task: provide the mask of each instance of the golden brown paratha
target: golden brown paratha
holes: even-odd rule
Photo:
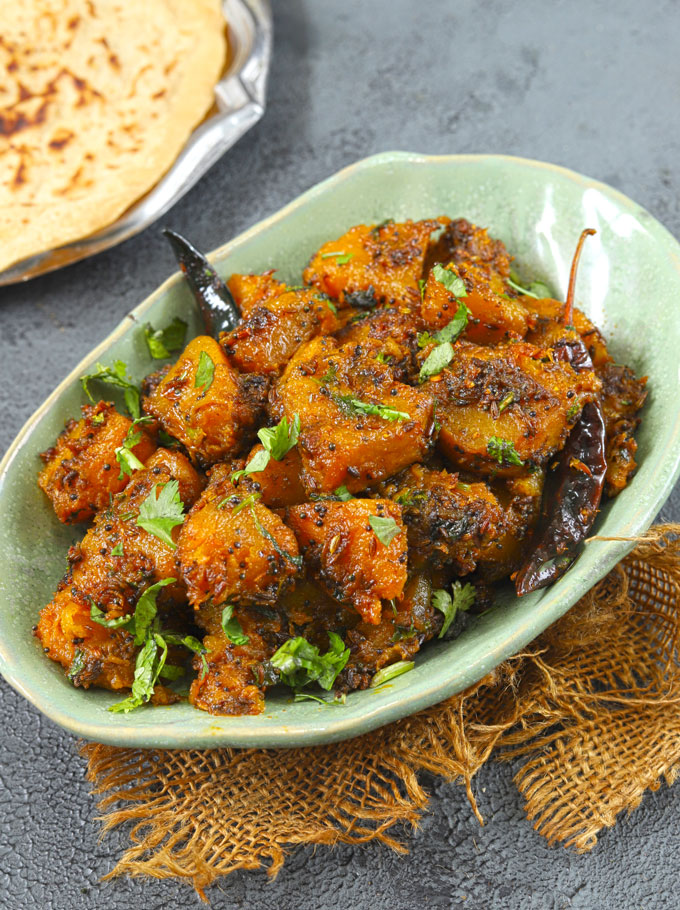
[[[110,223],[154,185],[174,161],[190,133],[214,103],[213,89],[224,67],[226,48],[225,27],[218,0],[10,0],[0,3],[0,257],[0,270],[30,255],[86,236]]]

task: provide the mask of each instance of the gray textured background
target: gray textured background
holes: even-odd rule
[[[604,180],[636,199],[680,237],[680,56],[677,52],[680,3],[582,0],[551,2],[361,0],[278,0],[275,18],[276,36],[266,117],[165,219],[208,250],[256,222],[335,170],[369,153],[396,148],[427,152],[500,152],[549,160]],[[677,788],[647,795],[641,808],[604,835],[591,855],[579,856],[560,848],[550,849],[525,820],[509,767],[489,766],[481,772],[474,785],[487,826],[479,829],[459,788],[431,780],[432,804],[404,859],[380,847],[296,850],[273,885],[262,872],[235,874],[209,891],[214,908],[277,908],[449,908],[677,908],[676,860],[680,828]],[[49,723],[0,680],[0,907],[15,910],[38,907],[63,910],[202,906],[188,885],[142,880],[99,883],[125,845],[124,833],[111,835],[98,845],[95,809],[72,738]],[[173,269],[170,255],[156,227],[115,250],[24,286],[0,291],[0,450],[4,450],[29,415],[67,372]],[[680,521],[679,490],[662,515]]]

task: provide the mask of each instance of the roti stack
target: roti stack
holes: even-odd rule
[[[214,87],[224,68],[226,52],[225,24],[218,0],[146,0],[137,4],[126,0],[23,0],[0,4],[0,206],[0,271],[31,255],[83,238],[111,223],[158,182],[176,158],[194,127],[201,121],[214,103]]]

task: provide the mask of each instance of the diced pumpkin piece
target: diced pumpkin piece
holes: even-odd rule
[[[638,379],[628,367],[616,364],[610,361],[602,367],[599,374],[603,382],[601,401],[607,436],[606,457],[607,461],[606,490],[609,497],[616,496],[628,483],[636,467],[635,455],[637,450],[637,443],[633,435],[640,422],[639,411],[644,404],[647,395],[646,378]]]
[[[260,493],[262,504],[272,509],[279,509],[307,501],[307,495],[301,481],[302,463],[298,450],[295,446],[280,460],[270,458],[264,470],[244,476],[239,480],[239,488],[249,493]],[[265,448],[258,443],[239,467],[243,467]]]
[[[396,602],[392,608],[384,610],[380,621],[377,625],[362,621],[346,633],[345,639],[350,651],[349,660],[336,681],[336,686],[340,691],[368,688],[374,675],[381,668],[402,660],[412,660],[423,644],[439,632],[443,623],[443,614],[432,606],[432,593],[435,586],[428,574],[418,573],[408,580],[402,599]]]
[[[207,336],[198,336],[189,343],[177,361],[164,375],[151,393],[143,398],[144,410],[158,419],[166,431],[183,444],[195,462],[202,465],[208,465],[238,452],[253,433],[266,397],[267,379],[259,376],[241,376],[233,369],[218,342]]]
[[[401,504],[404,521],[407,527],[409,550],[416,562],[451,568],[460,576],[474,571],[481,552],[505,531],[503,508],[485,483],[461,483],[457,474],[433,470],[421,465],[413,465],[395,478],[381,486],[381,493]]]
[[[112,404],[101,401],[95,405],[82,406],[83,417],[78,421],[71,419],[52,447],[40,455],[45,465],[39,475],[38,484],[50,499],[59,520],[66,524],[88,520],[109,502],[110,496],[123,490],[130,478],[126,473],[121,477],[120,466],[116,459],[116,450],[123,445],[132,422],[117,412]],[[155,443],[140,425],[140,442],[130,450],[142,462],[146,461],[155,449]]]
[[[536,300],[526,296],[519,298],[527,309],[532,327],[526,338],[531,343],[544,348],[552,347],[560,338],[564,337],[565,329],[563,323],[564,303],[550,298]],[[573,325],[588,351],[597,371],[612,359],[608,352],[604,339],[599,330],[581,310],[573,308]]]
[[[430,270],[425,286],[421,310],[423,321],[432,329],[441,329],[453,319],[461,302],[469,309],[469,316],[465,334],[465,338],[480,344],[493,344],[513,338],[521,338],[526,334],[528,325],[526,308],[518,300],[503,296],[492,288],[490,281],[481,269],[469,263],[456,265],[450,262],[444,269],[464,281],[467,293],[458,300],[437,277],[439,269]]]
[[[221,334],[220,342],[231,363],[244,373],[278,373],[302,343],[320,334],[330,334],[340,327],[332,303],[314,289],[298,289],[288,291],[252,308],[247,316],[230,332]]]
[[[292,507],[287,513],[287,523],[293,528],[307,564],[336,600],[352,605],[366,622],[376,624],[380,621],[382,600],[399,598],[403,592],[407,577],[407,542],[399,505],[387,500],[354,500],[343,502],[320,502]],[[385,536],[386,543],[379,539],[380,521],[390,526],[396,534],[390,537],[392,531]]]
[[[384,303],[413,303],[419,300],[418,282],[422,274],[426,250],[431,233],[440,227],[440,220],[426,220],[415,222],[409,220],[401,223],[390,221],[377,226],[357,225],[341,237],[324,244],[313,257],[303,273],[304,281],[329,295],[342,305],[364,307]]]
[[[237,603],[275,603],[281,592],[292,584],[300,569],[301,561],[295,536],[276,514],[256,500],[253,495],[247,496],[231,483],[231,467],[221,463],[212,469],[208,486],[185,520],[179,540],[177,554],[181,575],[187,587],[189,602],[195,607],[210,599],[215,605],[233,601]]]
[[[597,396],[601,383],[591,371],[577,373],[567,364],[554,361],[550,353],[522,341],[489,349],[459,341],[454,348],[454,360],[437,376],[432,378],[423,386],[435,399],[437,419],[442,423],[437,445],[456,467],[488,475],[517,476],[534,467],[544,465],[551,456],[562,447],[584,404]]]
[[[431,243],[427,253],[426,268],[427,272],[437,263],[445,264],[449,263],[474,265],[481,269],[491,281],[494,289],[499,293],[503,292],[503,280],[510,276],[510,258],[502,241],[490,237],[487,229],[478,227],[465,219],[456,219],[446,225],[438,238]]]
[[[518,476],[492,482],[492,489],[504,512],[503,529],[497,538],[489,541],[481,550],[478,556],[477,570],[478,576],[487,584],[508,576],[517,569],[525,557],[527,540],[538,521],[541,512],[542,498],[545,479],[545,470],[539,469]]]
[[[222,628],[221,618],[224,607],[208,601],[200,607],[196,614],[196,623],[207,631],[202,643],[206,650],[204,655],[194,658],[194,665],[197,675],[191,686],[189,700],[194,706],[215,715],[253,715],[264,711],[264,694],[263,663],[289,636],[288,624],[277,611],[240,605],[232,612],[248,641],[235,645],[226,635]]]
[[[419,390],[395,381],[389,362],[381,362],[376,355],[386,350],[386,344],[372,340],[362,344],[339,345],[331,338],[321,337],[307,344],[290,363],[271,395],[270,408],[278,419],[285,414],[290,422],[298,414],[301,426],[297,447],[302,463],[302,482],[308,493],[328,493],[345,484],[351,492],[357,492],[425,457],[433,444],[434,429],[431,399]]]
[[[92,619],[90,614],[93,602],[108,620],[133,614],[140,595],[151,585],[166,578],[177,578],[176,582],[163,588],[158,597],[158,607],[184,603],[186,598],[184,587],[178,578],[173,549],[161,539],[137,525],[136,520],[142,504],[153,491],[176,479],[184,506],[189,507],[200,492],[202,481],[185,457],[180,454],[159,449],[149,460],[145,469],[136,472],[125,490],[113,499],[110,507],[99,513],[81,543],[71,548],[69,555],[70,568],[52,600],[41,612],[35,633],[51,658],[71,670],[74,684],[86,687],[90,685],[112,689],[128,688],[133,682],[136,652],[131,635],[123,629],[106,627]]]
[[[377,356],[389,364],[396,379],[405,381],[413,377],[416,371],[416,356],[419,350],[418,337],[426,328],[417,306],[383,307],[361,314],[345,326],[337,335],[338,341],[343,344],[354,343],[363,343],[369,340],[383,342],[384,349],[379,351]]]
[[[276,297],[285,292],[287,288],[286,284],[274,278],[274,270],[260,274],[233,274],[227,283],[229,289],[244,318],[246,318],[255,307],[263,304],[270,299]]]

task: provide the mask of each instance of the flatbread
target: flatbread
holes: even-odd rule
[[[177,157],[193,128],[201,121],[214,102],[214,87],[224,69],[226,50],[225,24],[218,0],[17,0],[0,4],[0,270],[29,256],[86,236],[111,223],[159,180]]]

